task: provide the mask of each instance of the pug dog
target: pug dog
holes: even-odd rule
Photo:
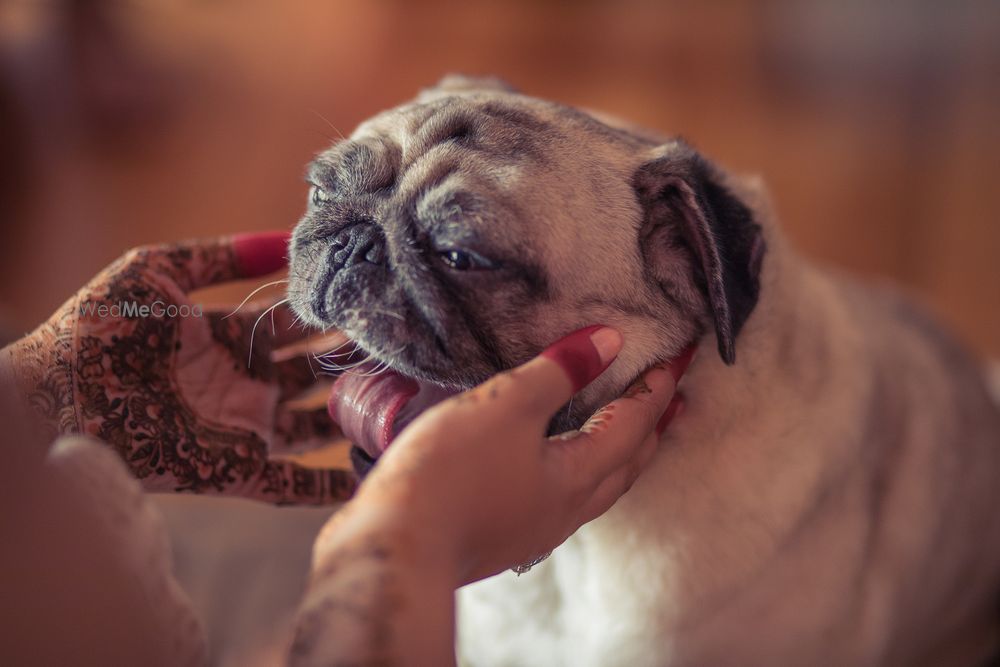
[[[337,381],[330,408],[354,443],[352,458],[362,475],[415,415],[443,397],[520,363],[571,330],[599,322],[619,329],[626,343],[615,363],[553,419],[553,432],[579,427],[596,408],[618,396],[644,369],[697,343],[700,348],[682,383],[687,409],[664,434],[658,453],[628,493],[523,577],[507,572],[459,592],[459,657],[464,664],[483,666],[804,665],[978,665],[997,649],[1000,575],[1000,417],[975,362],[914,306],[888,288],[864,285],[805,260],[790,247],[771,218],[760,183],[728,177],[680,139],[663,139],[580,110],[521,95],[500,82],[450,77],[409,103],[373,116],[309,166],[310,203],[291,240],[290,299],[300,318],[318,327],[339,329],[354,341],[348,357],[368,360]]]

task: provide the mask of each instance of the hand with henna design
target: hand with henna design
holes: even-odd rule
[[[276,232],[132,249],[98,275],[34,332],[3,350],[0,360],[14,378],[49,443],[59,434],[85,433],[111,445],[147,490],[237,495],[276,503],[325,503],[348,499],[356,484],[349,471],[311,469],[270,457],[272,453],[297,451],[330,441],[333,428],[323,410],[307,412],[290,409],[285,402],[308,387],[315,379],[304,357],[275,361],[272,351],[306,336],[286,308],[237,310],[200,310],[187,296],[193,290],[226,281],[257,277],[279,270],[285,266],[288,233]]]
[[[594,326],[566,336],[530,362],[427,410],[400,434],[359,488],[357,496],[327,523],[314,544],[312,576],[298,617],[289,660],[294,667],[333,664],[454,665],[454,589],[532,560],[557,547],[584,524],[603,514],[627,491],[654,454],[660,435],[684,404],[675,387],[692,356],[693,347],[671,362],[652,367],[618,399],[597,412],[580,430],[553,437],[544,436],[553,414],[583,387],[603,372],[616,356],[623,342],[615,330]]]

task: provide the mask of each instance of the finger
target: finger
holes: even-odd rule
[[[289,233],[281,231],[242,234],[212,239],[198,239],[137,249],[130,253],[132,260],[145,263],[154,271],[170,279],[186,292],[231,280],[259,277],[279,270],[287,265],[287,249]]]
[[[352,472],[340,469],[320,469],[308,468],[288,461],[268,460],[261,472],[230,490],[241,496],[282,505],[293,504],[321,505],[347,501],[353,496],[358,483]]]
[[[658,437],[650,433],[644,440],[641,446],[634,456],[621,467],[599,482],[598,486],[584,503],[580,511],[580,524],[585,523],[597,518],[610,509],[618,500],[622,496],[629,491],[655,453],[658,443]]]
[[[276,362],[272,360],[273,368],[273,376],[280,389],[279,401],[298,399],[304,393],[316,386],[320,376],[321,370],[307,357],[295,357],[284,361]]]
[[[290,238],[290,232],[282,230],[273,231],[238,234],[229,238],[234,251],[238,274],[239,278],[252,278],[274,273],[286,267],[288,262],[288,245]]]
[[[293,324],[293,316],[282,306],[273,309],[274,323],[266,309],[234,316],[218,311],[205,312],[203,317],[215,342],[231,353],[235,365],[254,377],[261,377],[269,381],[274,378],[275,369],[282,372],[276,378],[285,385],[287,379],[296,381],[285,393],[304,386],[315,375],[306,368],[299,367],[309,365],[307,360],[280,369],[274,363],[273,352],[302,331],[298,328],[288,329],[289,325]]]
[[[339,428],[331,419],[325,408],[313,410],[294,410],[283,404],[279,406],[275,416],[274,435],[270,443],[270,450],[274,453],[301,453],[329,445],[342,436]]]
[[[557,341],[532,360],[506,373],[500,374],[473,391],[506,401],[505,406],[515,410],[524,418],[538,418],[546,421],[578,391],[602,373],[614,359],[622,346],[622,336],[612,328],[597,325],[578,330]]]
[[[574,458],[575,462],[571,467],[585,484],[595,483],[621,466],[632,457],[648,435],[653,432],[658,420],[664,412],[674,394],[676,383],[671,373],[660,365],[649,370],[627,390],[623,396],[601,409],[577,432],[571,435],[553,438],[551,452]]]
[[[253,379],[271,382],[275,380],[275,370],[270,354],[273,345],[270,327],[258,327],[258,332],[253,332],[252,324],[237,318],[227,318],[217,315],[205,315],[204,319],[214,343],[229,354],[233,371],[246,375]]]
[[[658,421],[655,429],[655,433],[658,439],[663,434],[669,425],[683,410],[686,404],[684,395],[678,392],[674,396],[670,403]]]
[[[214,342],[230,353],[234,369],[254,379],[277,385],[280,391],[279,400],[283,401],[297,396],[314,385],[318,375],[322,370],[322,365],[307,356],[280,355],[276,349],[287,340],[282,336],[295,335],[277,325],[272,328],[270,321],[255,325],[251,318],[227,317],[219,311],[204,315]]]
[[[683,394],[676,393],[658,423],[654,432],[647,435],[639,449],[632,458],[616,471],[600,482],[597,488],[583,506],[581,510],[581,523],[589,522],[610,509],[622,495],[628,492],[657,451],[660,437],[671,421],[682,412],[685,404]]]
[[[244,324],[248,333],[256,324],[256,333],[269,332],[275,348],[295,344],[316,333],[315,330],[302,323],[294,312],[283,300],[277,301],[263,300],[259,302],[251,302],[238,307],[227,305],[213,305],[204,309],[204,317],[213,320],[235,320]]]

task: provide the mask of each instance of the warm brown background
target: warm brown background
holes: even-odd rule
[[[304,205],[303,165],[315,151],[368,115],[403,100],[449,71],[498,74],[531,94],[607,111],[686,138],[728,168],[764,175],[788,233],[807,254],[868,274],[892,277],[910,286],[980,352],[1000,356],[1000,234],[995,205],[1000,178],[1000,2],[934,2],[886,3],[861,0],[789,2],[540,2],[433,4],[397,1],[306,2],[10,0],[0,6],[0,144],[3,181],[0,190],[0,315],[13,333],[28,330],[85,280],[130,245],[188,236],[292,226]]]

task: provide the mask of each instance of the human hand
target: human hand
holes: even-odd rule
[[[440,559],[453,564],[459,583],[467,583],[532,560],[558,546],[580,527],[607,511],[632,484],[653,454],[660,434],[682,405],[680,396],[674,396],[676,384],[693,355],[693,347],[671,363],[652,367],[618,399],[598,411],[580,430],[546,438],[545,433],[553,414],[609,365],[621,347],[621,336],[610,328],[592,327],[575,332],[554,344],[534,360],[429,409],[402,432],[363,483],[348,513],[369,515],[371,523],[411,533],[413,539],[429,543]],[[316,545],[316,560],[321,560],[325,542],[322,534]],[[324,534],[331,535],[342,518],[335,517]]]
[[[305,336],[287,308],[241,310],[230,316],[231,308],[198,311],[187,295],[190,291],[229,280],[257,277],[285,267],[288,233],[277,232],[139,248],[129,251],[82,288],[36,331],[2,351],[20,388],[45,427],[49,441],[60,433],[87,433],[111,445],[148,490],[231,494],[279,503],[325,503],[349,498],[356,482],[348,471],[311,469],[268,457],[270,453],[305,449],[331,440],[332,426],[324,410],[305,412],[290,409],[285,403],[315,380],[305,358],[273,360],[272,351]]]
[[[553,413],[606,368],[621,347],[621,336],[608,328],[592,327],[568,335],[530,362],[433,407],[404,429],[361,485],[357,496],[325,525],[314,545],[312,574],[295,622],[288,663],[297,667],[338,663],[454,664],[454,591],[456,587],[532,560],[558,546],[581,526],[606,511],[633,483],[654,452],[661,433],[683,404],[674,389],[693,353],[693,347],[672,362],[651,368],[620,398],[597,412],[579,431],[548,438],[544,435]]]

